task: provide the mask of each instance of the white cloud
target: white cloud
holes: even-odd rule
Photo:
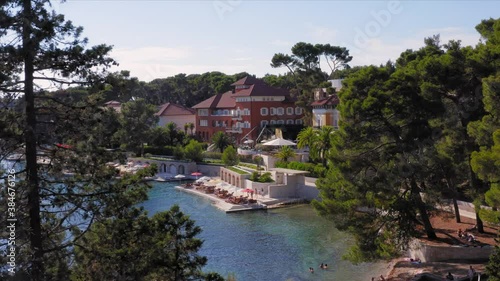
[[[307,27],[309,30],[310,35],[314,41],[323,44],[331,42],[335,42],[337,40],[338,30],[332,28],[321,26],[314,25],[308,22]]]
[[[151,47],[129,48],[118,48],[113,50],[111,54],[120,64],[137,63],[148,63],[153,62],[172,61],[184,59],[188,58],[193,55],[190,47],[185,47],[171,48],[165,47],[149,46]]]
[[[231,60],[236,61],[249,61],[253,59],[252,57],[241,57],[239,58],[234,58]]]
[[[417,33],[422,37],[421,43],[425,37],[430,37],[430,36],[439,34],[442,44],[446,43],[450,40],[461,40],[463,46],[468,46],[466,45],[475,46],[479,42],[480,36],[474,29],[474,32],[467,31],[461,28],[455,27],[443,27],[445,28],[427,29]]]
[[[276,39],[272,41],[271,40],[270,44],[276,46],[282,46],[289,47],[289,48],[295,44],[289,41],[278,39]]]
[[[450,40],[461,40],[463,46],[468,45],[476,45],[479,39],[479,35],[476,33],[466,31],[466,30],[454,27],[447,27],[445,28],[420,30],[420,31],[413,33],[415,35],[400,38],[395,40],[391,40],[390,42],[379,37],[367,38],[346,44],[341,44],[349,49],[353,59],[350,65],[377,65],[384,64],[389,60],[395,61],[401,53],[408,49],[416,50],[424,46],[424,38],[434,36],[432,35],[440,34],[441,44],[445,44]]]

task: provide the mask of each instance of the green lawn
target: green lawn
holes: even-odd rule
[[[239,174],[245,175],[246,174],[250,174],[247,172],[234,167],[225,167],[228,169]]]

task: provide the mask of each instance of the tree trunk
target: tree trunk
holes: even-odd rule
[[[457,201],[458,193],[453,180],[452,180],[447,177],[446,178],[446,182],[449,190],[451,190],[453,194],[453,198],[452,199],[454,210],[456,221],[457,223],[461,223],[460,214],[460,212]]]
[[[432,240],[437,238],[436,234],[432,226],[427,210],[423,201],[420,194],[420,190],[417,185],[415,179],[411,179],[411,186],[413,195],[416,201],[417,207],[419,211],[424,227],[427,237]]]
[[[479,210],[478,210],[474,213],[476,213],[476,223],[477,229],[479,233],[484,233],[484,226],[482,221],[479,215]]]
[[[480,198],[481,195],[484,195],[484,192],[482,192],[481,187],[482,182],[478,179],[476,175],[473,171],[469,160],[469,165],[472,188],[476,193],[476,198]],[[476,199],[474,203],[475,207],[476,219],[476,223],[477,231],[480,233],[484,233],[484,228],[483,223],[479,216],[479,212],[482,200]]]
[[[30,270],[31,280],[42,280],[44,271],[42,259],[43,255],[41,226],[39,185],[38,178],[36,153],[37,155],[36,126],[36,119],[34,99],[34,80],[33,76],[34,70],[34,50],[36,47],[31,38],[32,35],[31,24],[33,18],[32,11],[31,0],[23,0],[23,49],[24,53],[25,105],[26,116],[25,141],[26,165],[26,176],[28,204],[29,226],[30,226],[29,233],[30,248],[32,256],[32,262]]]
[[[456,221],[457,223],[461,223],[460,215],[460,211],[458,205],[456,197],[456,194],[454,194],[454,196],[452,200],[453,200],[453,204],[454,208]]]

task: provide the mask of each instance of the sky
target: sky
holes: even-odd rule
[[[111,55],[120,65],[112,71],[129,70],[132,76],[144,81],[173,76],[180,73],[197,74],[212,71],[219,71],[229,75],[241,72],[247,72],[261,78],[266,74],[284,74],[287,70],[283,68],[272,68],[269,63],[275,53],[291,54],[291,48],[296,42],[318,43],[346,47],[353,57],[350,66],[374,64],[378,65],[397,58],[405,49],[417,49],[423,46],[424,38],[439,34],[443,44],[450,40],[461,40],[463,45],[475,45],[481,40],[474,27],[484,19],[500,17],[500,1],[356,1],[303,1],[207,0],[203,1],[185,0],[181,1],[163,0],[151,1],[139,0],[117,1],[67,0],[64,4],[56,0],[53,6],[56,11],[65,15],[67,19],[84,28],[83,35],[89,39],[89,45],[106,44],[114,46]]]

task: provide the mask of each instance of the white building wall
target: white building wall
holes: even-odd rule
[[[194,130],[193,128],[193,133],[197,132],[196,131],[196,122],[195,115],[175,115],[173,116],[160,116],[158,124],[158,126],[162,127],[171,122],[174,122],[177,126],[179,130],[184,131],[184,125],[187,123],[193,123],[195,126]],[[192,131],[188,130],[188,134]]]

